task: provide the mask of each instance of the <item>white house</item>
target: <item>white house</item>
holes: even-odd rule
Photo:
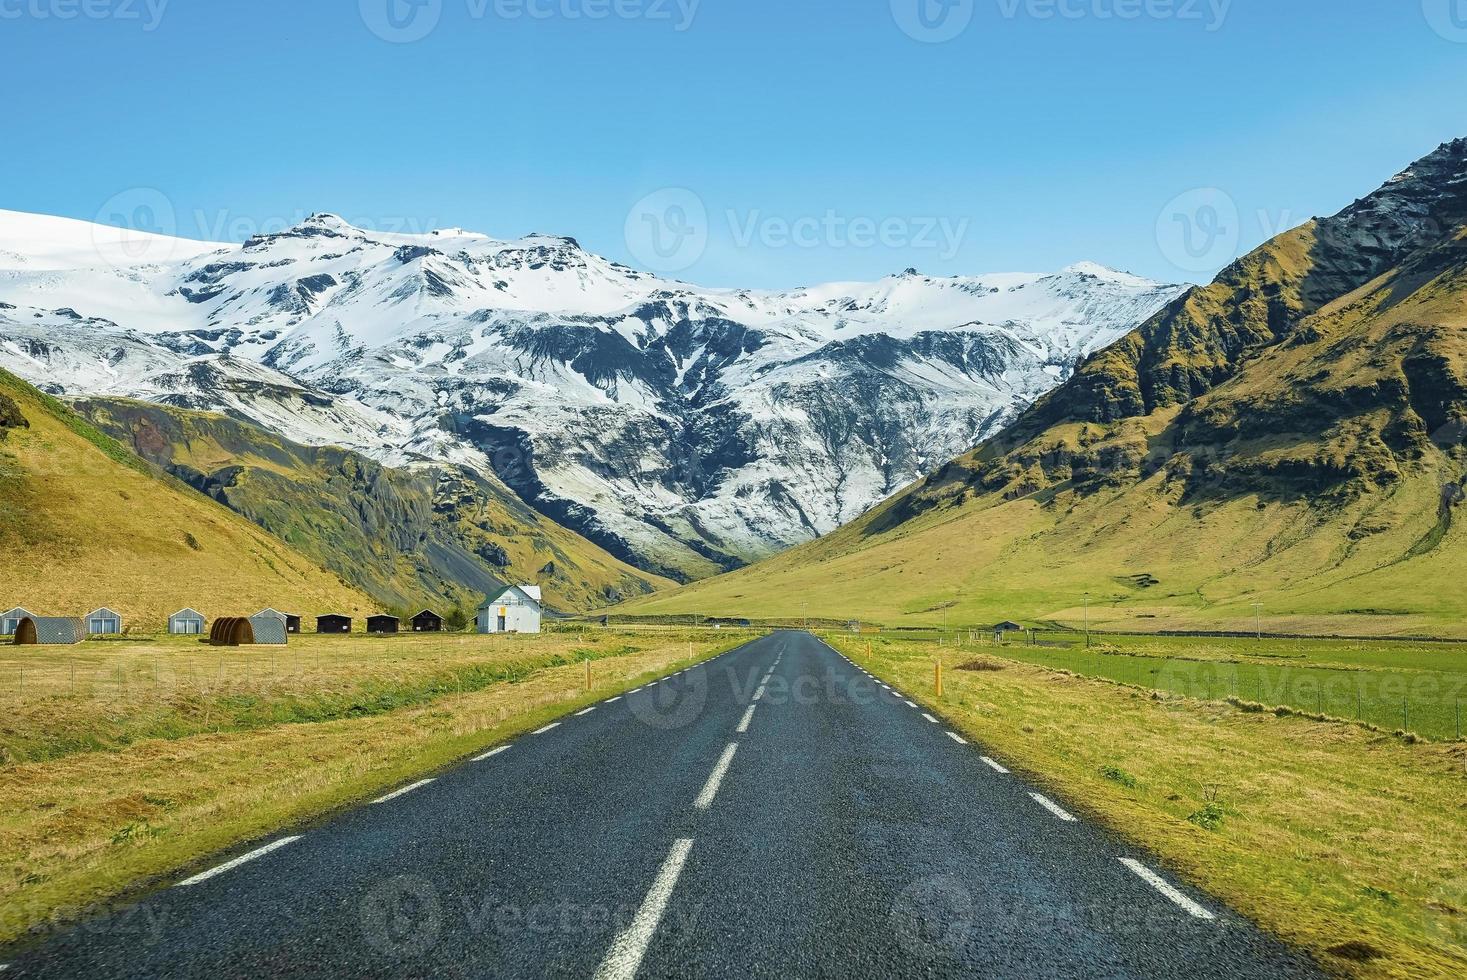
[[[476,619],[478,633],[483,634],[510,633],[541,633],[542,593],[540,586],[523,585],[511,587],[497,598],[488,600],[478,608]]]
[[[119,613],[111,609],[104,607],[88,613],[84,620],[88,635],[117,635],[122,633],[123,620]]]
[[[33,617],[31,613],[20,606],[0,614],[0,636],[14,636],[21,620]]]
[[[170,615],[168,622],[168,633],[174,635],[202,635],[204,631],[205,617],[195,609],[187,608]]]

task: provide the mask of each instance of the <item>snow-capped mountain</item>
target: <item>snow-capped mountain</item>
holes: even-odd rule
[[[658,278],[585,251],[572,239],[539,235],[508,242],[456,230],[410,235],[364,231],[328,214],[239,245],[151,243],[167,260],[125,265],[105,243],[90,257],[73,223],[0,211],[0,355],[7,367],[56,393],[123,395],[236,414],[309,444],[337,443],[393,464],[446,459],[490,470],[546,513],[645,567],[684,576],[705,574],[825,533],[996,431],[1029,403],[1068,376],[1079,358],[1115,340],[1183,291],[1086,263],[1055,273],[932,279],[913,270],[872,283],[840,283],[789,291],[710,289]],[[106,243],[115,228],[81,235]]]

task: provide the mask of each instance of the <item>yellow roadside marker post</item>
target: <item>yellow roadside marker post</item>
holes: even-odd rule
[[[936,697],[941,698],[943,694],[942,664],[940,660],[935,662],[935,683]]]
[[[591,661],[588,657],[585,662],[585,687],[588,692],[592,689],[592,678]]]

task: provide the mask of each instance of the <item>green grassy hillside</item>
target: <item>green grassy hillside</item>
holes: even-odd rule
[[[391,608],[415,611],[424,607],[472,609],[484,596],[510,582],[541,583],[553,608],[584,610],[672,585],[667,581],[629,567],[598,547],[533,510],[509,490],[469,470],[444,466],[393,469],[342,448],[303,446],[231,417],[132,401],[92,399],[79,402],[76,407],[103,430],[133,447],[139,454],[256,523]]]
[[[333,610],[365,615],[376,603],[308,557],[156,469],[55,400],[0,369],[0,608],[22,605],[39,615],[81,615],[104,604],[122,612],[130,627],[157,630],[169,614],[187,605],[212,616],[248,614],[268,605],[306,613]]]
[[[1091,624],[1128,629],[1251,628],[1260,614],[1272,630],[1373,634],[1418,632],[1467,635],[1467,530],[1463,529],[1467,412],[1467,143],[1458,140],[1335,217],[1313,221],[1268,243],[1098,355],[1002,434],[829,537],[736,573],[630,605],[633,612],[759,616],[823,615],[903,624],[976,623],[1004,618],[1080,623],[1089,593]]]

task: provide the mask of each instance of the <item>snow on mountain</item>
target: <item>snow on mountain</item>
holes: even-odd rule
[[[541,235],[506,242],[457,230],[410,236],[360,230],[332,215],[316,215],[292,229],[228,247],[208,246],[175,261],[135,266],[61,264],[53,233],[27,254],[26,233],[39,220],[0,211],[0,246],[17,255],[0,274],[0,352],[7,367],[55,392],[119,394],[240,414],[306,443],[340,443],[394,464],[447,458],[492,471],[538,508],[646,568],[681,575],[705,575],[831,530],[993,432],[1069,374],[1079,358],[1113,341],[1183,291],[1087,263],[1058,272],[933,279],[913,270],[872,283],[839,283],[785,291],[706,289],[646,274],[586,251],[572,239]]]
[[[0,270],[50,271],[83,269],[108,266],[120,267],[182,260],[233,246],[201,242],[65,218],[0,210]]]

